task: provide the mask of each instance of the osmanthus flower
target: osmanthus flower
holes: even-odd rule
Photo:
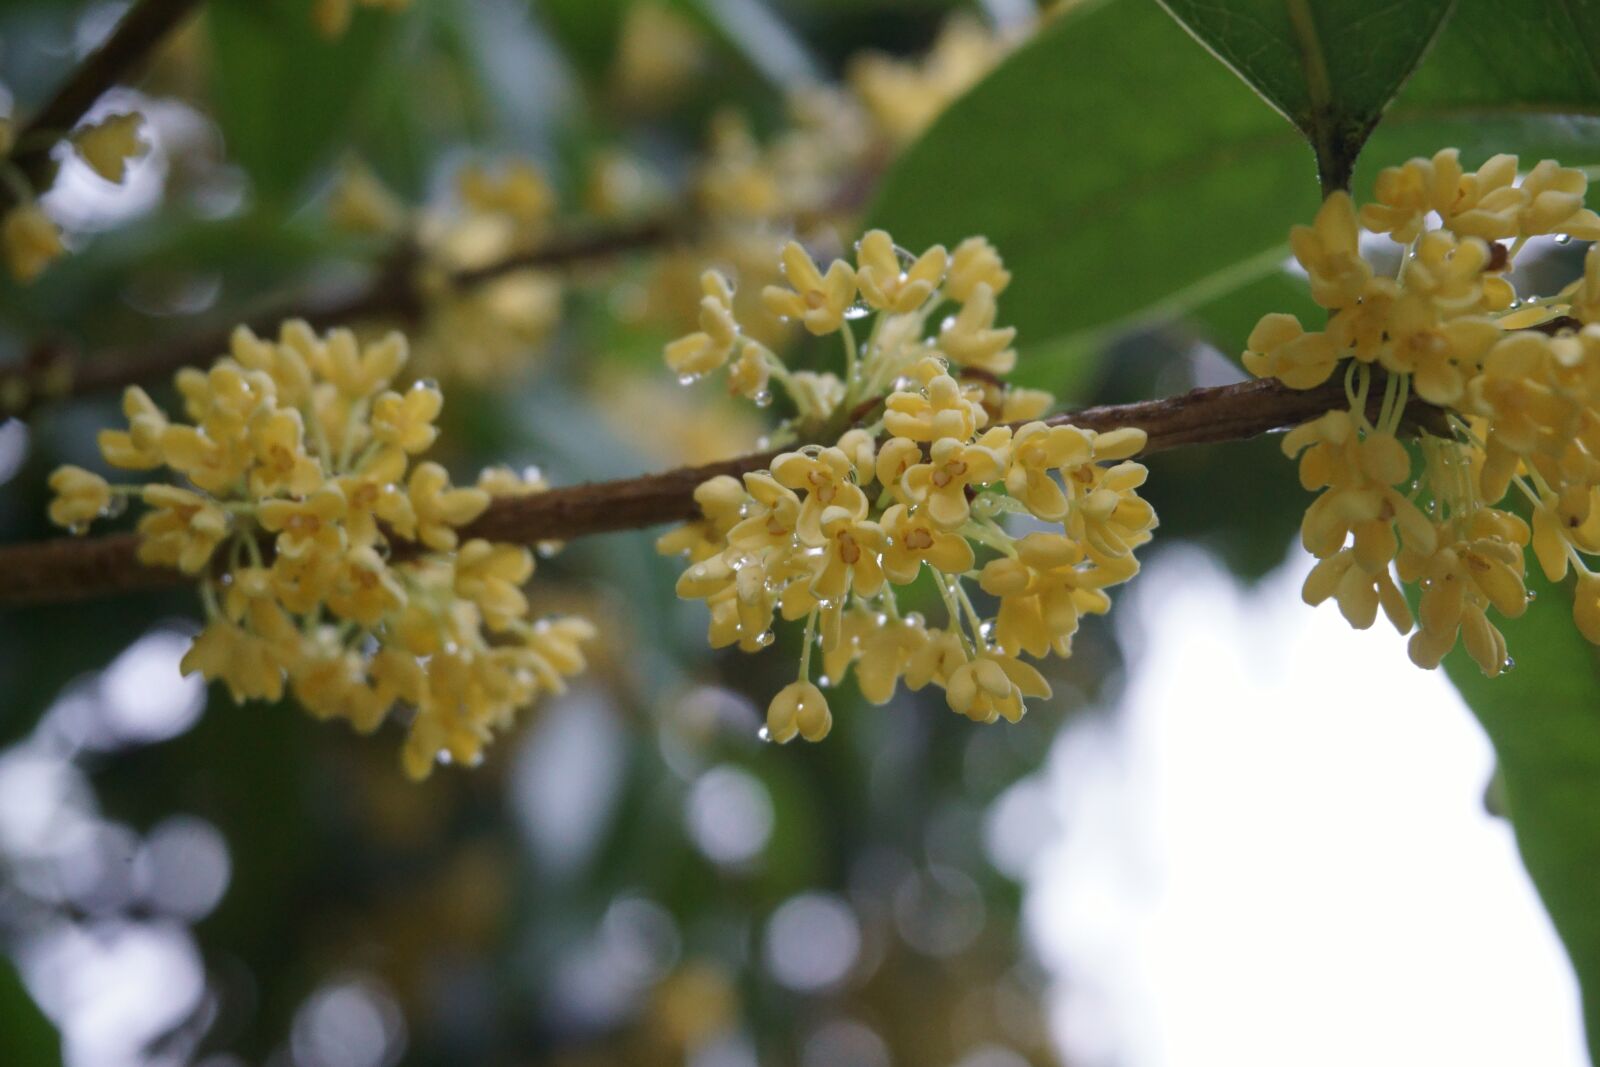
[[[1340,360],[1340,352],[1328,332],[1306,332],[1296,316],[1282,313],[1273,313],[1262,318],[1248,336],[1246,349],[1241,358],[1247,370],[1260,377],[1275,377],[1293,388],[1308,389],[1320,385],[1330,377]]]
[[[1359,230],[1354,204],[1348,194],[1338,191],[1326,198],[1311,226],[1296,226],[1291,230],[1289,240],[1294,256],[1309,275],[1312,299],[1322,306],[1334,310],[1353,305],[1360,297],[1373,272],[1371,266],[1362,258],[1359,246]]]
[[[942,439],[964,440],[987,424],[988,416],[981,403],[968,396],[954,377],[943,372],[933,376],[922,389],[902,389],[890,394],[885,401],[884,426],[892,436],[918,442],[930,442]]]
[[[26,203],[11,209],[0,221],[0,251],[3,251],[7,267],[14,279],[23,284],[31,283],[55,260],[65,254],[66,249],[59,228],[37,203]]]
[[[763,299],[769,310],[782,317],[799,321],[812,334],[823,335],[839,330],[858,290],[856,272],[847,262],[835,259],[824,274],[799,243],[792,241],[783,248],[782,259],[783,273],[791,288],[772,285],[763,289]]]
[[[1040,658],[1053,651],[1062,656],[1070,654],[1071,641],[1084,614],[1105,614],[1112,604],[1104,589],[1130,579],[1136,571],[1094,564],[1080,543],[1059,533],[1032,533],[1016,542],[1016,555],[988,561],[978,578],[981,589],[1000,600],[994,635],[999,647],[1013,656],[1024,652]]]
[[[796,413],[775,430],[781,441],[809,440],[775,455],[768,470],[710,479],[695,492],[701,516],[658,539],[659,551],[689,557],[676,592],[707,603],[709,645],[753,652],[775,644],[774,620],[804,625],[797,676],[770,703],[766,737],[820,739],[832,723],[823,689],[853,675],[868,701],[886,703],[903,680],[909,690],[940,687],[951,710],[982,722],[1019,719],[1026,699],[1050,694],[1042,674],[1018,656],[1067,656],[1079,616],[1109,610],[1108,589],[1138,574],[1134,550],[1152,537],[1155,513],[1138,494],[1146,469],[1131,459],[1146,446],[1146,433],[1133,427],[1095,433],[1060,422],[1035,421],[1052,403],[1047,393],[1009,388],[994,370],[1010,367],[1013,331],[996,326],[996,295],[1010,280],[996,250],[980,237],[962,242],[952,258],[937,249],[915,260],[897,250],[888,234],[874,232],[862,240],[856,284],[878,318],[861,326],[862,345],[845,318],[823,323],[841,336],[842,372],[790,372],[768,352],[762,361],[772,383],[790,393]],[[941,629],[900,608],[901,590],[921,582],[945,605]],[[809,260],[787,265],[796,293],[819,291],[828,276]],[[1014,512],[1054,526],[1054,532],[1013,537],[1002,520]],[[969,588],[973,583],[998,601],[997,614],[985,619]],[[929,322],[951,299],[964,305],[949,322]],[[973,365],[953,371],[944,351]],[[822,675],[814,682],[813,655],[821,659]],[[818,398],[819,381],[837,392]]]
[[[901,255],[889,234],[882,230],[871,230],[858,242],[856,279],[863,299],[877,310],[903,314],[914,312],[930,298],[944,279],[948,258],[946,248],[936,245],[911,260],[908,266],[902,264]]]
[[[139,113],[117,113],[74,130],[69,138],[74,149],[83,161],[103,179],[114,184],[119,184],[124,180],[128,162],[145,154],[149,147],[139,136],[144,120]]]
[[[937,347],[953,362],[964,367],[972,367],[992,375],[1002,376],[1011,372],[1016,364],[1016,351],[1010,347],[1016,335],[1015,327],[998,328],[994,326],[997,309],[994,291],[985,281],[973,285],[970,296],[959,313],[941,325]]]
[[[856,469],[850,457],[839,447],[807,449],[781,454],[773,460],[770,476],[778,485],[805,493],[795,524],[795,532],[803,543],[815,546],[824,544],[828,537],[823,528],[823,513],[828,508],[839,507],[855,518],[865,517],[868,507],[866,495],[858,483]]]
[[[692,379],[711,372],[726,364],[740,336],[738,325],[733,316],[734,291],[727,279],[717,271],[708,270],[701,277],[702,296],[699,313],[700,330],[677,340],[667,346],[663,354],[667,365],[681,376]]]
[[[230,534],[233,525],[228,512],[208,496],[173,485],[155,483],[144,486],[139,498],[150,510],[139,519],[139,561],[151,565],[175,567],[188,575],[199,574],[208,566],[217,548]]]
[[[1380,172],[1375,202],[1360,209],[1360,223],[1407,246],[1394,276],[1377,276],[1363,259],[1348,197],[1337,193],[1325,202],[1312,228],[1298,228],[1290,240],[1311,277],[1314,298],[1334,312],[1324,333],[1306,333],[1288,315],[1268,314],[1252,335],[1245,365],[1295,388],[1310,388],[1342,373],[1346,404],[1293,430],[1284,441],[1286,454],[1299,457],[1302,485],[1321,492],[1301,523],[1304,545],[1319,559],[1304,587],[1311,604],[1333,599],[1354,626],[1370,626],[1381,608],[1402,633],[1412,632],[1408,650],[1417,664],[1432,668],[1459,642],[1487,675],[1499,674],[1509,662],[1505,640],[1492,616],[1518,617],[1527,607],[1524,577],[1529,549],[1551,581],[1578,570],[1574,620],[1590,640],[1600,638],[1589,593],[1594,579],[1585,558],[1600,552],[1600,328],[1600,252],[1586,254],[1584,277],[1530,309],[1522,306],[1507,275],[1529,239],[1549,235],[1600,240],[1600,217],[1584,206],[1584,173],[1545,159],[1519,179],[1517,157],[1500,154],[1468,172],[1453,148]],[[1531,503],[1532,526],[1498,506],[1511,490]],[[1414,618],[1399,583],[1420,587]]]
[[[986,239],[980,236],[964,239],[952,251],[946,277],[945,290],[949,297],[964,304],[973,298],[979,284],[988,286],[992,297],[998,297],[1009,285],[1012,277],[994,246]]]
[[[1012,437],[1005,481],[1008,493],[1025,504],[1030,512],[1040,518],[1053,521],[1066,517],[1069,502],[1061,486],[1049,472],[1086,465],[1094,459],[1094,443],[1089,434],[1072,426],[1032,422],[1018,429]]]
[[[916,579],[924,562],[947,575],[959,575],[973,568],[975,561],[973,548],[966,538],[943,527],[920,509],[916,510],[897,502],[884,512],[881,523],[888,540],[882,554],[882,568],[890,580],[902,585],[909,584]]]
[[[170,469],[181,483],[112,484],[93,472],[63,467],[52,478],[51,518],[75,532],[134,498],[149,508],[136,525],[140,561],[197,576],[208,621],[182,662],[183,669],[226,684],[235,699],[279,699],[287,690],[311,713],[370,731],[392,716],[408,718],[403,765],[422,778],[437,761],[476,762],[485,743],[521,708],[584,667],[579,645],[594,633],[581,618],[532,621],[524,588],[535,567],[528,548],[471,538],[461,545],[459,530],[483,512],[492,497],[543,491],[543,480],[492,469],[477,488],[455,487],[443,466],[415,459],[432,444],[443,395],[429,382],[392,390],[408,359],[406,343],[397,333],[364,345],[346,330],[319,336],[303,323],[286,323],[275,342],[236,330],[229,352],[206,371],[182,371],[177,381],[189,422],[172,421],[140,390],[130,389],[123,405],[130,427],[100,435],[106,462],[128,470]],[[716,486],[699,495],[715,514]],[[722,516],[718,538],[733,524]]]
[[[991,723],[1000,718],[1012,723],[1019,721],[1024,714],[1024,697],[1044,698],[1051,694],[1051,687],[1037,669],[1012,656],[992,648],[963,663],[952,672],[945,684],[948,701],[952,709],[976,722]]]
[[[910,467],[903,476],[900,487],[907,499],[925,510],[933,521],[947,528],[960,527],[970,516],[970,504],[967,497],[969,486],[997,482],[1005,476],[1009,455],[1011,432],[1010,427],[997,427],[987,431],[973,443],[967,443],[960,439],[947,437],[934,441],[930,448],[928,461]]]

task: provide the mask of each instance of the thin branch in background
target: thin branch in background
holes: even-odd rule
[[[9,158],[36,191],[49,183],[54,164],[50,153],[107,90],[134,76],[156,47],[176,25],[199,6],[199,0],[138,0],[119,22],[107,39],[80,62],[54,96],[16,133],[16,150]],[[0,215],[15,204],[12,190],[0,182]]]
[[[205,365],[228,350],[233,322],[185,336],[135,347],[100,351],[90,358],[77,358],[59,346],[44,347],[29,361],[0,371],[0,416],[21,416],[48,402],[116,391],[131,385],[161,381],[184,367]],[[391,253],[369,281],[331,295],[286,298],[246,318],[246,325],[259,335],[275,335],[282,321],[302,318],[319,331],[363,319],[384,319],[402,324],[416,323],[424,313],[424,298],[418,286],[415,249],[403,244]],[[552,235],[537,246],[482,266],[456,272],[448,278],[451,285],[463,289],[484,284],[521,269],[570,267],[672,242],[688,229],[665,216],[600,228],[592,227]]]
[[[694,488],[716,475],[738,475],[768,466],[776,453],[763,452],[707,465],[620,480],[557,488],[541,494],[495,500],[480,518],[461,531],[464,537],[523,544],[634,529],[695,518]],[[1056,416],[1046,421],[1100,431],[1124,427],[1141,428],[1149,435],[1144,455],[1190,445],[1236,441],[1299,423],[1347,404],[1341,385],[1333,384],[1310,390],[1292,390],[1271,379],[1196,390],[1179,396],[1130,404],[1093,407]],[[173,570],[145,566],[137,561],[137,536],[126,534],[85,539],[61,538],[0,548],[0,606],[72,601],[173,585],[188,580]],[[1411,414],[1424,419],[1431,409],[1419,404]]]

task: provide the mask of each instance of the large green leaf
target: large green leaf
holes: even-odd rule
[[[1239,291],[1280,271],[1288,228],[1314,214],[1318,196],[1315,161],[1299,133],[1149,0],[1090,0],[1061,16],[946,112],[887,174],[870,217],[909,247],[983,232],[1003,251],[1016,277],[1002,301],[1002,312],[1020,329],[1024,376],[1051,385],[1110,333],[1135,322],[1174,317],[1191,308],[1212,307],[1216,318],[1236,324],[1273,308],[1223,305]],[[1471,163],[1499,150],[1557,157],[1571,164],[1600,163],[1600,47],[1593,4],[1569,5],[1548,17],[1510,20],[1497,0],[1461,0],[1434,47],[1383,117],[1360,160],[1354,185],[1359,197],[1378,167],[1455,143]],[[1244,338],[1231,333],[1218,343],[1235,353]]]
[[[1161,303],[1180,311],[1185,303],[1273,268],[1290,219],[1311,214],[1317,202],[1314,163],[1298,134],[1151,2],[1105,2],[1075,6],[950,109],[889,173],[870,216],[910,247],[982,233],[995,242],[1015,271],[1001,306],[1027,346],[1091,338],[1106,327]]]
[[[262,199],[279,203],[292,200],[318,166],[329,161],[373,82],[382,72],[382,58],[404,16],[358,9],[347,32],[332,42],[321,37],[312,24],[309,0],[217,0],[207,5],[207,21],[214,54],[213,95],[230,158],[244,167]]]
[[[1159,0],[1191,33],[1301,130],[1315,150],[1324,190],[1346,187],[1361,146],[1438,31],[1454,0],[1408,0],[1406,4],[1386,6],[1380,17],[1373,0],[1323,0],[1313,6],[1310,0],[1232,0],[1224,4],[1194,0]]]
[[[1591,1058],[1600,1063],[1600,890],[1595,882],[1600,874],[1600,661],[1571,621],[1571,588],[1553,585],[1532,574],[1527,586],[1538,595],[1522,618],[1501,622],[1516,669],[1490,680],[1459,647],[1444,662],[1449,675],[1489,735],[1498,755],[1500,783],[1523,860],[1568,950],[1580,982]]]

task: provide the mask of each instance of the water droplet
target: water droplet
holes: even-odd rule
[[[677,381],[682,386],[688,386],[693,384],[698,380],[700,376],[696,374],[679,374]]]
[[[440,749],[436,755],[436,760],[439,764],[448,766],[454,762],[451,754],[448,750]]]
[[[772,739],[769,729],[765,726],[762,726],[758,731],[757,736],[759,740],[766,743],[770,743]]]
[[[561,547],[558,542],[548,541],[541,541],[536,546],[536,554],[541,558],[547,559],[552,558],[559,554]]]
[[[773,396],[769,389],[761,389],[752,395],[751,399],[754,404],[759,407],[769,407],[773,400]]]
[[[466,761],[464,765],[470,768],[475,768],[482,765],[485,757],[483,753],[480,751],[473,754],[471,758]]]
[[[105,507],[101,510],[100,515],[106,518],[115,518],[125,513],[128,507],[128,497],[121,494],[113,494]]]
[[[843,313],[843,317],[848,320],[859,320],[871,314],[872,308],[864,300],[858,300],[847,306]]]
[[[1554,240],[1557,245],[1568,245],[1572,240],[1572,235],[1565,233],[1555,235]]]
[[[833,684],[831,679],[828,675],[824,674],[818,677],[817,682],[818,686],[822,688],[831,688],[832,684]]]
[[[1523,303],[1521,299],[1515,297],[1508,306],[1508,310],[1516,310],[1522,307]]]
[[[986,639],[990,637],[994,629],[994,624],[992,620],[986,620],[981,623],[979,629],[979,635]]]
[[[543,480],[542,470],[539,466],[530,464],[524,467],[521,473],[521,480],[525,482],[532,483],[539,482]]]
[[[1516,662],[1513,657],[1508,656],[1505,660],[1502,666],[1502,672],[1511,672],[1516,666]]]
[[[769,436],[763,435],[756,439],[755,447],[760,450],[765,450],[771,447],[771,442]]]
[[[925,624],[925,619],[923,615],[915,611],[904,616],[905,623],[913,627],[922,628]]]
[[[81,536],[87,533],[90,524],[86,522],[73,522],[68,527],[68,532],[73,536]]]
[[[770,629],[761,632],[756,636],[755,642],[759,648],[766,648],[773,644],[775,637],[774,633]]]
[[[1538,595],[1536,590],[1528,590],[1526,593],[1526,603],[1532,603],[1536,600]]]
[[[1541,297],[1537,295],[1532,295],[1526,298],[1526,303],[1529,305],[1537,305],[1541,302]]]
[[[956,315],[948,315],[942,320],[939,327],[939,332],[944,333],[953,329],[956,323]]]
[[[894,250],[903,272],[908,271],[914,266],[918,258],[915,254],[896,243]]]
[[[706,567],[702,564],[698,564],[690,569],[689,573],[692,578],[699,579],[705,577],[706,573]]]
[[[439,391],[440,387],[438,381],[432,378],[423,378],[415,382],[412,387],[413,391],[429,390],[430,391]]]

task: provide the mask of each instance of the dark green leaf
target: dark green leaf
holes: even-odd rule
[[[1194,36],[1301,130],[1316,152],[1324,190],[1348,187],[1356,155],[1386,107],[1416,66],[1449,11],[1452,0],[1410,0],[1401,6],[1364,0],[1234,0],[1223,4],[1193,0],[1160,1]]]
[[[291,201],[315,169],[337,154],[342,138],[370,86],[382,70],[382,57],[402,18],[390,12],[358,11],[345,35],[332,42],[322,37],[312,25],[309,0],[219,0],[207,6],[208,25],[214,52],[213,94],[230,158],[244,167],[262,199],[278,202]]]
[[[60,1063],[60,1042],[55,1029],[43,1015],[23,985],[17,972],[9,961],[0,956],[0,1060],[9,1064],[24,1064],[42,1067]]]
[[[1503,796],[1523,860],[1570,954],[1581,985],[1591,1057],[1600,1062],[1600,893],[1595,885],[1600,866],[1600,662],[1571,619],[1571,590],[1530,574],[1528,588],[1539,595],[1522,618],[1501,622],[1516,669],[1493,679],[1487,678],[1461,648],[1446,658],[1445,669],[1486,730],[1496,750]]]

